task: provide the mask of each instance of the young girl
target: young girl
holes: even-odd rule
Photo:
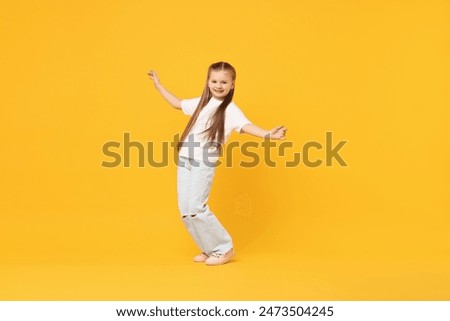
[[[182,220],[188,231],[202,253],[194,257],[194,262],[204,262],[208,265],[218,265],[226,263],[234,254],[232,239],[228,233],[211,211],[207,203],[219,152],[228,139],[232,130],[241,133],[247,133],[261,138],[266,137],[273,139],[284,139],[287,129],[282,126],[276,127],[269,131],[258,127],[250,122],[236,105],[232,102],[235,87],[236,71],[228,62],[218,62],[209,66],[206,83],[202,96],[198,98],[180,100],[161,85],[157,74],[154,70],[148,73],[158,91],[168,102],[173,108],[180,109],[187,115],[191,116],[182,135],[178,146],[179,156],[177,174],[177,183],[178,205]]]

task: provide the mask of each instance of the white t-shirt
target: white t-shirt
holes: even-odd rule
[[[190,132],[184,141],[185,142],[180,150],[179,155],[199,161],[205,160],[209,162],[216,162],[218,158],[217,149],[209,144],[205,149],[205,146],[208,142],[205,134],[200,134],[211,126],[208,122],[222,101],[212,97],[200,113]],[[244,125],[251,123],[237,106],[232,102],[226,107],[224,129],[224,145],[230,136],[232,129],[239,133]],[[182,111],[187,115],[192,115],[196,109],[201,98],[197,97],[198,98],[184,99],[181,102]]]

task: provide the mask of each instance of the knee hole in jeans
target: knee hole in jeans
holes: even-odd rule
[[[198,214],[192,214],[190,215],[182,215],[182,217],[180,218],[184,219],[189,216],[192,217],[194,217]]]

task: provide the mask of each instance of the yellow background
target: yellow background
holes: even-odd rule
[[[446,1],[144,1],[29,1],[4,2],[1,12],[1,153],[0,300],[450,300],[449,169],[450,2]],[[234,168],[219,167],[211,192],[210,206],[233,237],[237,253],[232,263],[217,268],[193,263],[191,258],[199,252],[180,221],[176,203],[175,164],[164,168],[138,167],[136,150],[130,168],[103,168],[100,163],[112,160],[102,154],[102,145],[108,141],[123,142],[123,133],[129,132],[133,141],[162,143],[183,130],[188,118],[168,105],[154,89],[146,73],[151,69],[157,70],[164,85],[182,99],[200,96],[209,63],[226,60],[237,68],[235,101],[254,123],[266,129],[282,124],[289,128],[287,137],[294,145],[290,155],[308,141],[325,142],[325,132],[333,131],[333,141],[348,140],[340,153],[349,166],[284,168],[285,157],[276,156],[277,167],[238,168],[242,155],[233,159]],[[262,141],[252,136],[233,134],[230,141]],[[324,158],[322,150],[311,155]]]

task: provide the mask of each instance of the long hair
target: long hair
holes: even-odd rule
[[[211,124],[209,128],[202,132],[210,143],[216,144],[219,152],[221,151],[221,146],[224,142],[224,134],[225,112],[227,107],[232,101],[234,93],[234,84],[229,92],[211,117],[209,124]],[[210,65],[208,69],[206,83],[201,98],[197,107],[186,126],[178,144],[178,152],[182,146],[183,142],[186,138],[194,125],[201,111],[209,102],[212,96],[208,84],[211,72],[212,71],[217,71],[224,70],[230,72],[233,82],[236,80],[236,72],[233,66],[226,62],[218,62]]]

